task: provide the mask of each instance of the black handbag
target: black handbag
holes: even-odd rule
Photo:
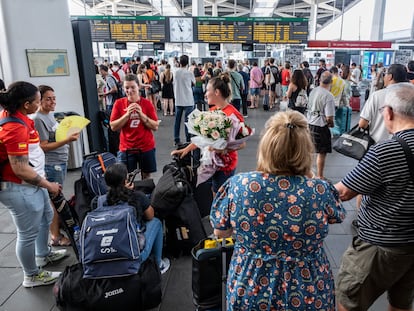
[[[343,134],[335,141],[333,145],[333,149],[342,154],[349,157],[359,160],[363,157],[368,150],[371,145],[376,144],[369,134],[369,129],[363,129],[356,125],[349,131]]]
[[[153,80],[151,83],[151,94],[155,94],[161,91],[161,85],[160,81],[156,80]]]

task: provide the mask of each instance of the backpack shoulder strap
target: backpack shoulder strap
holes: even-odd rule
[[[103,207],[105,202],[106,202],[106,198],[107,198],[106,194],[99,196],[97,200],[97,209],[99,209]]]
[[[5,124],[11,122],[19,123],[25,126],[27,126],[25,122],[22,120],[18,118],[13,116],[8,116],[10,117],[1,118],[0,121],[0,126],[4,125]]]

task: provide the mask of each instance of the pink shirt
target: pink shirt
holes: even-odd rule
[[[259,67],[255,66],[253,66],[250,72],[250,88],[262,88],[263,74],[262,70]]]

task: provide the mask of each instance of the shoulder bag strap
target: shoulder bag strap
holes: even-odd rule
[[[230,75],[232,79],[235,83],[235,84],[239,90],[240,88],[241,90],[241,85],[238,85],[238,84],[234,78],[231,72],[230,71]]]
[[[395,135],[392,137],[399,142],[402,147],[404,151],[410,172],[411,177],[414,182],[414,158],[412,153],[408,145],[404,139]]]

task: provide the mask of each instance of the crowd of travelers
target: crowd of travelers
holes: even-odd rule
[[[96,64],[97,104],[108,113],[110,130],[119,133],[117,163],[107,170],[105,178],[109,188],[107,199],[109,206],[125,201],[136,207],[141,221],[146,221],[148,246],[143,253],[147,257],[153,252],[163,273],[170,267],[169,258],[162,258],[162,227],[146,197],[128,186],[127,175],[140,164],[142,180],[157,171],[155,131],[159,129],[159,124],[174,119],[174,130],[171,137],[174,147],[185,146],[171,153],[183,157],[197,149],[182,121],[186,122],[194,109],[224,112],[227,116],[234,115],[243,123],[248,117],[248,110],[260,107],[262,97],[267,96],[269,115],[258,144],[256,170],[237,174],[238,150],[220,150],[230,160],[230,166],[216,171],[212,178],[213,203],[211,208],[210,221],[215,236],[236,238],[229,270],[226,290],[227,310],[336,310],[367,310],[383,292],[388,292],[389,310],[412,310],[414,291],[414,173],[412,167],[414,144],[414,60],[407,65],[393,64],[385,68],[381,62],[370,67],[371,83],[368,97],[360,113],[359,128],[368,129],[376,143],[346,176],[334,185],[324,174],[326,155],[332,152],[332,137],[331,128],[335,126],[337,109],[349,106],[350,99],[359,90],[363,74],[357,63],[328,66],[322,58],[314,75],[305,60],[295,70],[290,62],[280,64],[273,58],[266,59],[263,68],[256,62],[217,59],[214,63],[198,64],[183,55],[170,64],[164,60],[159,63],[153,59],[126,59],[122,62]],[[55,138],[57,123],[53,116],[56,104],[55,90],[50,86],[42,85],[38,87],[28,82],[19,81],[0,88],[1,119],[8,119],[1,124],[0,137],[1,182],[0,201],[10,212],[17,230],[16,254],[24,273],[23,287],[34,287],[54,283],[61,273],[44,270],[44,266],[63,259],[68,251],[52,247],[70,245],[70,241],[60,231],[58,218],[49,197],[61,192],[67,169],[68,144],[79,139],[79,133],[72,134],[65,140],[57,142]],[[340,223],[346,218],[346,211],[342,203],[357,197],[358,216],[355,222],[357,233],[343,256],[339,272],[335,280],[323,243],[328,234],[329,224]],[[139,150],[139,154],[127,154],[130,149]]]

